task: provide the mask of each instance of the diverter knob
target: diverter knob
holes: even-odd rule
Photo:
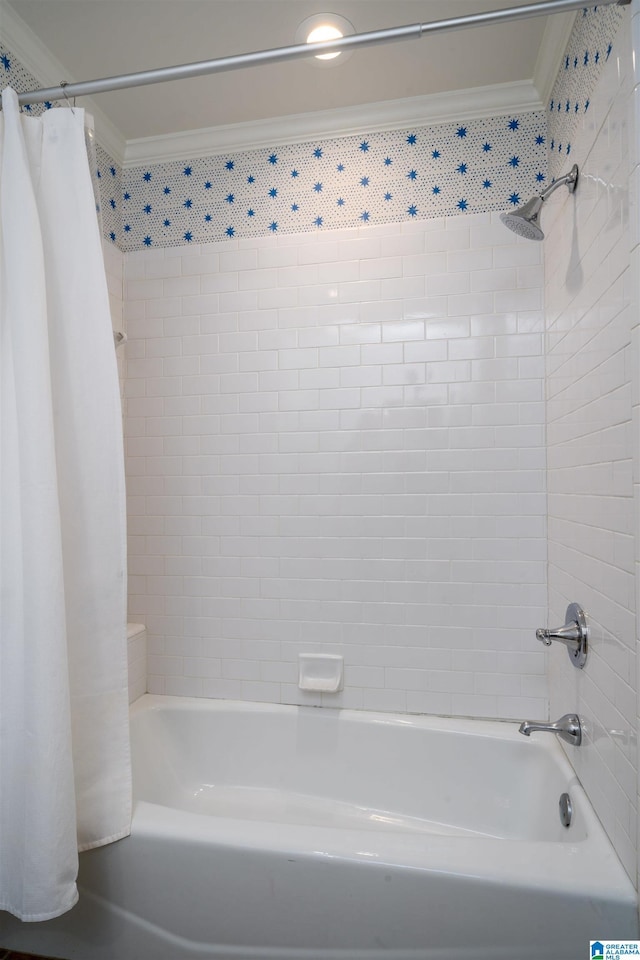
[[[572,603],[567,607],[565,624],[555,629],[540,628],[536,629],[536,638],[548,647],[555,640],[564,644],[567,648],[570,659],[575,667],[582,668],[586,661],[588,646],[588,626],[585,613],[578,603]]]

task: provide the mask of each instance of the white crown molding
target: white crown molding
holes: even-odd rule
[[[127,141],[124,168],[148,164],[203,157],[279,145],[301,143],[316,139],[361,134],[413,126],[488,118],[510,113],[543,110],[543,103],[531,80],[468,89],[294,115],[271,119],[231,124]]]
[[[0,17],[2,24],[2,41],[43,87],[58,85],[63,78],[72,83],[76,78],[72,77],[64,65],[58,61],[32,30],[5,0],[0,0]],[[83,107],[94,116],[97,139],[101,145],[120,165],[124,160],[126,143],[125,139],[118,129],[90,97],[78,98],[78,105]]]
[[[576,11],[554,15],[548,18],[534,69],[533,84],[539,95],[540,99],[546,110],[573,28],[577,14]]]

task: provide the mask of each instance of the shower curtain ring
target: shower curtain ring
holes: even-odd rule
[[[63,96],[67,103],[73,115],[75,116],[74,108],[76,104],[76,97],[73,98],[73,106],[69,99],[64,88],[68,85],[69,81],[63,80],[59,84],[60,88],[61,86]]]

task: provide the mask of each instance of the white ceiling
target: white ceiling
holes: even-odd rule
[[[544,42],[553,37],[555,23],[562,25],[562,15],[458,31],[356,51],[343,62],[324,68],[309,60],[255,67],[202,78],[102,94],[94,99],[126,140],[164,135],[206,127],[245,122],[491,85],[532,79],[548,20],[553,22]],[[341,14],[353,23],[357,32],[457,16],[479,11],[525,5],[529,0],[191,0],[189,0],[0,0],[9,5],[64,67],[66,78],[83,80],[293,44],[298,25],[309,15],[329,11]]]

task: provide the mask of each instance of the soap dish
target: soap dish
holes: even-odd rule
[[[299,654],[299,676],[298,685],[301,690],[312,692],[332,693],[339,692],[343,687],[343,657],[339,655],[315,654]]]

